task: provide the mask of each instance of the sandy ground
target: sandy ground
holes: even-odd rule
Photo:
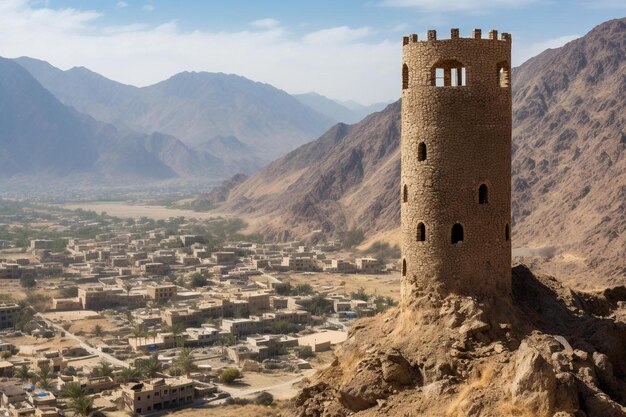
[[[332,346],[333,345],[340,343],[347,339],[347,332],[338,331],[330,330],[318,332],[298,338],[299,342],[299,345],[307,345],[314,342],[317,343],[323,343],[330,340]]]
[[[40,338],[38,339],[30,336],[12,337],[4,337],[3,342],[11,343],[21,349],[19,356],[29,356],[34,349],[41,350],[57,350],[68,347],[76,346],[78,342],[67,338],[63,338],[58,335],[50,339]]]
[[[99,313],[91,310],[81,310],[77,311],[69,311],[51,312],[43,313],[42,316],[52,321],[68,321],[87,320],[101,317],[100,316]]]
[[[218,217],[214,212],[199,212],[191,210],[168,208],[160,206],[142,205],[136,205],[120,202],[114,202],[104,203],[100,202],[98,203],[85,203],[65,204],[59,206],[68,209],[76,209],[80,208],[86,210],[91,210],[98,213],[105,212],[109,215],[117,217],[134,218],[138,218],[143,216],[157,220],[183,216],[187,218],[208,219]]]
[[[386,274],[371,275],[361,274],[349,274],[317,273],[309,274],[293,273],[285,275],[284,279],[294,285],[305,283],[311,284],[315,290],[326,293],[342,293],[347,294],[358,291],[359,288],[364,288],[366,293],[390,297],[397,301],[400,299],[400,281],[401,277],[399,271]]]
[[[164,414],[173,417],[258,417],[277,417],[281,415],[281,411],[287,410],[287,404],[278,403],[280,404],[268,407],[253,405],[239,406],[217,406],[207,407],[189,408]]]

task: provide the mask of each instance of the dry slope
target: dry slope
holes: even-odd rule
[[[626,288],[622,287],[594,294],[573,292],[552,278],[534,276],[524,265],[513,268],[513,295],[496,300],[450,295],[442,299],[431,294],[416,300],[406,309],[398,308],[358,322],[353,326],[348,340],[338,348],[335,362],[314,377],[295,400],[295,416],[300,417],[393,416],[412,417],[424,416],[435,417],[626,417],[626,343],[625,308]]]
[[[576,284],[622,282],[626,277],[626,265],[622,256],[626,241],[626,162],[624,156],[626,145],[626,58],[626,18],[603,23],[585,36],[558,49],[546,51],[514,70],[513,190],[514,246],[520,248],[550,248],[540,252],[557,255],[538,260],[549,272],[575,279]],[[362,227],[370,236],[393,235],[399,226],[399,118],[400,102],[396,103],[354,125],[336,125],[320,138],[295,150],[233,189],[221,209],[247,216],[258,217],[259,230],[269,238],[284,239],[309,237],[310,230],[320,229],[327,237],[340,237],[351,227]]]

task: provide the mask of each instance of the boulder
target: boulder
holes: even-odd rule
[[[554,410],[556,398],[557,379],[552,367],[545,358],[539,354],[537,350],[529,346],[526,342],[522,342],[515,356],[514,369],[514,375],[510,387],[513,403],[531,410],[540,415],[550,415]]]

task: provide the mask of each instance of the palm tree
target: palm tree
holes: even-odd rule
[[[81,396],[72,400],[69,405],[72,410],[78,415],[84,417],[88,417],[94,410],[93,403],[92,399],[85,396]]]
[[[148,331],[144,325],[140,324],[138,324],[133,328],[132,333],[138,342],[143,337],[145,341],[146,336]]]
[[[52,381],[53,373],[48,363],[43,363],[39,365],[39,370],[33,375],[31,375],[32,380],[41,388],[45,390],[50,390],[52,386]]]
[[[100,377],[111,377],[113,374],[114,370],[112,366],[107,362],[105,361],[101,361],[98,366],[95,367],[93,371],[93,375]]]
[[[126,319],[130,322],[128,323],[134,324],[135,318],[132,313],[131,311],[126,311]]]
[[[78,398],[86,395],[86,390],[77,382],[70,382],[65,384],[62,390],[60,391],[59,396],[64,398],[68,398],[74,400]]]
[[[181,336],[182,331],[183,331],[182,327],[178,324],[173,324],[169,329],[171,333],[173,333],[175,341],[177,347],[184,347],[184,340]]]
[[[179,355],[176,360],[176,368],[187,376],[188,376],[194,371],[198,369],[197,365],[193,361],[193,350],[191,349],[184,348],[180,350]]]
[[[149,378],[154,378],[163,371],[163,367],[161,362],[160,362],[156,353],[153,353],[149,359],[143,360],[139,362],[138,366],[142,371],[145,376]]]
[[[20,379],[24,382],[28,381],[29,380],[33,377],[33,373],[30,370],[26,365],[23,365],[15,371],[15,377],[19,378]]]
[[[115,380],[119,383],[138,382],[142,378],[143,374],[141,370],[142,369],[130,367],[129,368],[125,368],[117,374]]]

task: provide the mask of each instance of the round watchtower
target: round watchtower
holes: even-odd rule
[[[505,32],[499,40],[496,31],[490,31],[487,39],[483,39],[480,30],[474,30],[471,38],[460,38],[458,29],[451,29],[451,39],[437,40],[436,31],[430,30],[425,41],[419,41],[416,34],[403,38],[401,165],[402,299],[406,303],[429,292],[444,295],[451,293],[494,296],[509,293],[511,288],[510,202],[511,198],[511,128],[512,110],[510,73],[511,51],[511,36]]]

